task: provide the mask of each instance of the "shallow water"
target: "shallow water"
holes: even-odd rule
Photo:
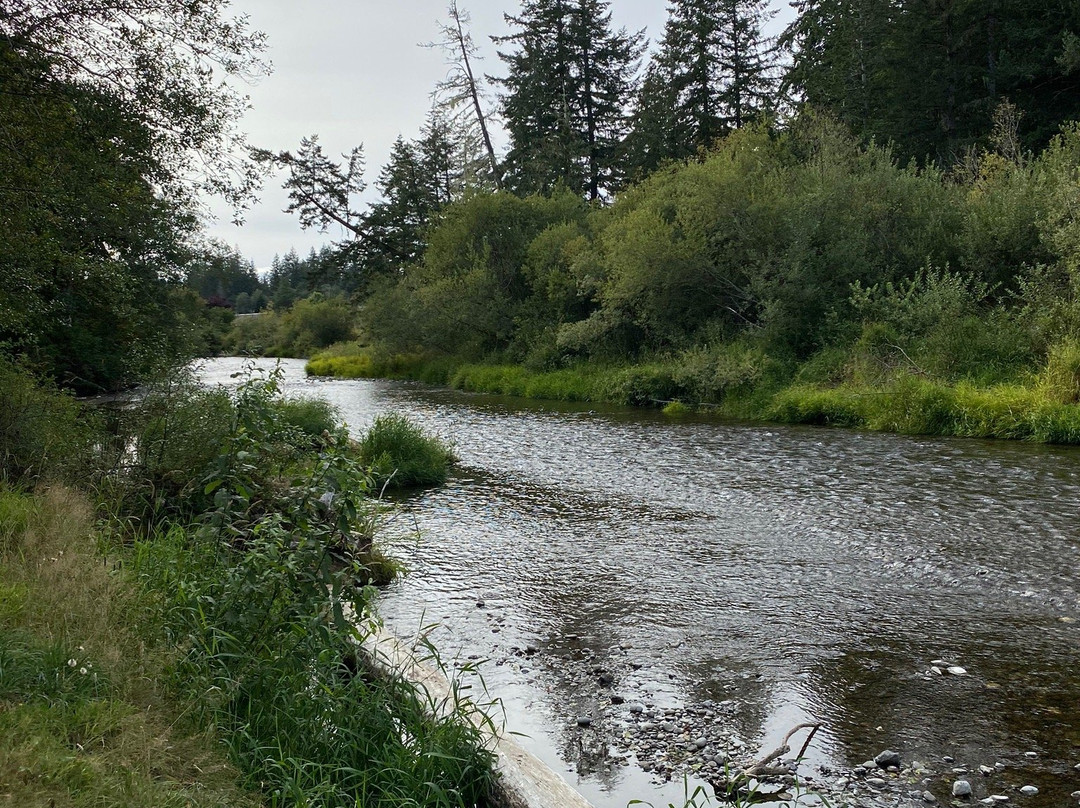
[[[1080,453],[1075,449],[1000,442],[922,438],[826,429],[739,425],[698,418],[671,419],[654,412],[475,396],[408,383],[379,381],[307,381],[299,361],[285,361],[285,390],[328,398],[357,432],[381,412],[397,410],[455,443],[462,464],[445,487],[405,498],[388,528],[410,573],[385,592],[380,608],[388,623],[403,635],[428,625],[445,661],[491,660],[480,666],[490,693],[505,703],[508,726],[600,806],[622,806],[635,797],[664,805],[683,789],[655,784],[637,766],[614,765],[574,727],[577,715],[600,714],[595,696],[566,671],[585,650],[597,661],[631,659],[642,667],[615,684],[626,697],[662,705],[692,704],[710,698],[740,701],[739,730],[751,745],[770,746],[806,717],[826,722],[810,749],[810,764],[855,764],[893,747],[907,760],[938,761],[947,754],[972,767],[1006,761],[1011,785],[1036,784],[1041,805],[1065,805],[1080,782],[1080,584]],[[202,370],[206,381],[228,383],[241,360],[210,361]],[[924,675],[939,657],[966,667],[967,677]],[[524,661],[510,651],[531,644],[540,652]]]

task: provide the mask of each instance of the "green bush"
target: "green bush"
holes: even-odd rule
[[[93,468],[95,432],[81,407],[71,395],[59,390],[49,382],[38,379],[5,359],[0,358],[0,482],[20,483],[41,480],[72,480],[83,478]]]
[[[1059,404],[1080,404],[1080,342],[1073,340],[1059,342],[1051,348],[1039,385],[1050,400]]]
[[[440,439],[430,436],[406,417],[398,414],[380,415],[358,444],[361,461],[369,467],[378,486],[404,487],[440,484],[446,480],[451,465],[456,459],[452,449]]]

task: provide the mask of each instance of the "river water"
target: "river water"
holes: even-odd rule
[[[928,786],[947,799],[952,766],[1007,765],[993,793],[1032,783],[1042,792],[1029,805],[1076,805],[1068,796],[1080,782],[1080,469],[1076,449],[1001,442],[911,437],[828,429],[731,424],[703,418],[670,419],[657,412],[476,396],[399,381],[308,381],[300,361],[284,361],[286,392],[328,398],[356,434],[382,412],[400,412],[455,444],[461,463],[445,487],[404,497],[385,529],[410,572],[384,592],[379,609],[390,626],[404,636],[426,629],[448,665],[478,665],[489,693],[503,702],[507,726],[599,806],[623,806],[634,797],[665,805],[683,792],[616,754],[621,715],[607,703],[612,688],[631,702],[675,707],[729,699],[738,708],[733,720],[749,748],[768,748],[801,720],[825,722],[808,751],[808,766],[852,766],[889,747],[926,764],[941,780]],[[241,360],[209,361],[201,373],[208,382],[229,383]],[[935,659],[964,667],[963,677],[930,672]],[[602,668],[617,672],[611,689],[594,686],[592,676]],[[576,726],[579,715],[596,720],[587,733]]]

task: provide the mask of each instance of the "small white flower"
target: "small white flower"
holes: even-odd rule
[[[76,659],[72,658],[67,661],[68,666],[74,668],[78,664]]]
[[[88,671],[86,667],[81,667],[78,672],[82,675],[87,675]]]

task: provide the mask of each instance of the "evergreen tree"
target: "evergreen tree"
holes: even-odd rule
[[[519,30],[497,42],[517,45],[516,49],[499,55],[508,66],[507,76],[500,80],[506,91],[502,99],[504,119],[512,141],[505,165],[516,190],[523,192],[549,191],[560,183],[595,200],[614,187],[623,171],[621,147],[629,123],[624,101],[634,92],[634,77],[642,48],[642,34],[613,29],[607,0],[525,0],[520,16],[505,16],[508,23]]]
[[[651,63],[636,106],[631,149],[633,164],[640,173],[648,173],[666,159],[683,159],[713,145],[721,137],[773,106],[777,86],[776,55],[761,29],[772,15],[765,0],[671,0],[664,36]]]
[[[763,26],[775,13],[768,8],[768,0],[719,0],[717,40],[720,72],[719,106],[725,127],[729,130],[737,129],[771,108],[778,83],[775,50],[764,35]]]
[[[994,112],[1006,98],[1016,104],[1022,114],[1022,146],[1033,150],[1045,144],[1064,121],[1080,118],[1080,73],[1072,60],[1073,38],[1080,29],[1080,5],[1070,0],[1031,3],[1024,0],[909,0],[901,4],[884,0],[800,0],[795,4],[799,15],[781,38],[793,57],[785,82],[794,93],[810,104],[831,111],[860,135],[893,142],[902,158],[930,159],[949,166],[972,145],[985,144],[992,130]]]

